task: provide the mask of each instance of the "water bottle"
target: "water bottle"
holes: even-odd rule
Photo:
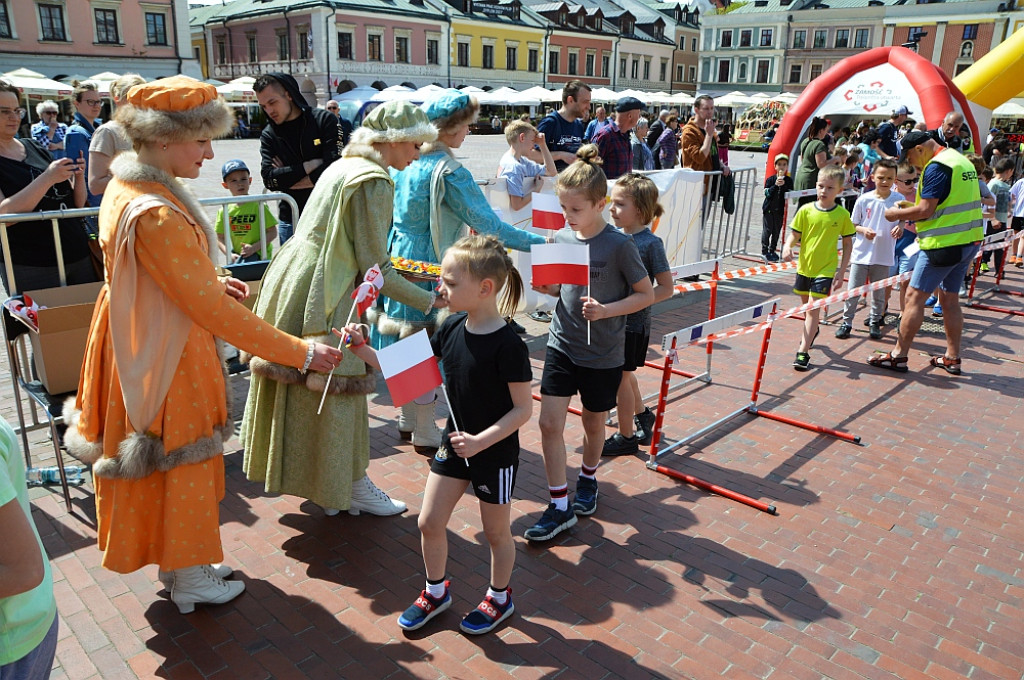
[[[60,469],[56,466],[49,466],[40,468],[34,467],[26,469],[26,477],[27,485],[31,487],[52,484],[60,484]],[[79,465],[69,465],[64,468],[68,484],[77,486],[83,484],[85,480],[83,475],[84,467]]]

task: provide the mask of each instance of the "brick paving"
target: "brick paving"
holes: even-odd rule
[[[523,460],[512,512],[518,557],[512,584],[517,613],[493,634],[475,639],[458,632],[458,622],[479,600],[488,581],[487,556],[475,499],[462,500],[449,527],[454,606],[422,630],[405,634],[394,621],[423,586],[416,523],[429,461],[398,440],[387,394],[370,396],[371,476],[385,491],[409,503],[409,512],[397,518],[325,516],[315,505],[293,497],[269,495],[243,477],[237,438],[227,445],[227,494],[221,509],[226,560],[249,589],[237,601],[182,616],[159,589],[155,566],[124,576],[100,568],[90,483],[73,491],[75,514],[67,515],[57,487],[32,490],[34,517],[52,561],[62,628],[53,678],[718,678],[1021,678],[1024,667],[1024,529],[1021,524],[1024,325],[1017,316],[966,309],[962,377],[927,367],[927,354],[943,351],[941,327],[929,321],[914,344],[908,375],[867,368],[863,359],[892,340],[871,341],[859,323],[851,340],[836,340],[826,325],[812,354],[812,371],[797,374],[790,366],[800,325],[794,320],[776,323],[759,404],[765,409],[861,435],[861,446],[745,414],[663,459],[664,464],[779,506],[774,517],[648,471],[640,457],[603,460],[599,511],[542,548],[520,538],[547,501],[536,420],[522,429]],[[747,403],[760,335],[752,334],[715,344],[714,384],[683,389],[669,404],[667,436],[680,437]],[[721,288],[719,311],[738,309],[775,295],[794,305],[789,273],[737,281]],[[696,323],[707,313],[704,293],[663,302],[651,337]],[[536,377],[540,377],[545,328],[525,317]],[[570,415],[566,435],[572,464],[579,465],[580,423]],[[44,432],[32,432],[33,454],[41,465],[53,460]],[[682,369],[703,367],[703,350],[691,347],[679,352]],[[9,383],[0,394],[0,413],[14,421]],[[657,389],[657,371],[640,371],[645,394]],[[1024,274],[1012,269],[1006,287],[1024,291]],[[1006,307],[1024,308],[1018,298],[1000,297]],[[232,388],[244,395],[247,380],[235,377]]]

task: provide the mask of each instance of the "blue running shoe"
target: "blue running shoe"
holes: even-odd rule
[[[943,311],[941,305],[935,304],[931,313],[932,317],[939,318],[943,318]]]
[[[577,516],[588,516],[593,514],[597,510],[598,488],[598,484],[596,479],[591,479],[580,477],[578,479],[576,493],[572,503],[571,509]]]
[[[931,295],[926,299],[925,304],[926,307],[935,305],[937,302],[937,296],[933,295]]]
[[[467,634],[477,635],[488,633],[513,614],[514,610],[511,594],[511,589],[507,589],[507,600],[504,605],[500,605],[490,596],[485,597],[475,610],[469,613],[460,624],[460,629]]]
[[[424,589],[417,599],[398,619],[398,625],[402,628],[410,631],[419,629],[440,613],[449,608],[452,602],[449,591],[450,581],[445,580],[445,594],[440,598],[434,598]]]
[[[563,511],[558,510],[554,503],[550,503],[548,507],[538,522],[527,530],[524,535],[527,540],[540,542],[550,540],[563,531],[575,525],[577,521],[576,515],[571,507]]]

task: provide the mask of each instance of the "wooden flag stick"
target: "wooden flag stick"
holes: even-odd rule
[[[458,424],[454,412],[454,408],[451,400],[447,392],[445,384],[442,381],[441,388],[445,396],[445,397],[453,423],[455,426],[456,431],[461,432],[464,434]],[[463,458],[468,468],[469,466],[469,462],[467,458]]]

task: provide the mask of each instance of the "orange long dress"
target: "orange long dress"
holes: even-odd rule
[[[146,434],[162,441],[164,452],[197,451],[202,459],[137,479],[95,476],[99,548],[104,552],[103,567],[124,574],[156,562],[164,571],[222,561],[218,505],[224,494],[223,442],[231,433],[222,363],[218,357],[214,336],[264,358],[298,368],[305,362],[307,344],[265,323],[227,295],[208,253],[208,238],[204,228],[191,225],[182,215],[166,207],[145,212],[137,221],[135,253],[140,266],[193,322],[172,383],[158,414]],[[119,456],[119,447],[133,432],[127,416],[111,339],[108,274],[94,312],[76,407],[82,412],[70,414],[68,444],[73,453],[98,456],[101,447],[104,460]],[[101,240],[107,262],[113,261],[113,235],[122,212],[131,200],[142,193],[160,194],[195,216],[200,207],[178,181],[130,181],[134,177],[149,180],[157,171],[134,161],[118,163],[100,212]]]

